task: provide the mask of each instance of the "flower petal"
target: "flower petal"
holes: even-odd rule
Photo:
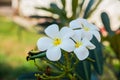
[[[46,53],[46,57],[50,60],[53,61],[58,61],[61,57],[61,51],[59,47],[51,47],[53,48],[49,48]]]
[[[70,39],[64,39],[63,41],[62,39],[62,44],[60,46],[62,49],[68,52],[70,52],[74,50],[75,49],[74,44],[74,42]]]
[[[59,37],[59,29],[58,25],[54,24],[53,24],[49,26],[45,29],[45,32],[48,36],[52,38]]]
[[[71,38],[76,41],[81,41],[81,40],[83,37],[83,30],[74,30],[74,34],[75,33]]]
[[[90,42],[90,41],[85,38],[81,41],[85,44],[82,45],[86,47],[89,49],[95,49],[97,47],[95,45]]]
[[[89,24],[89,25],[92,30],[96,30],[99,31],[99,28],[93,24]]]
[[[87,58],[89,54],[89,51],[84,47],[79,47],[81,48],[76,48],[74,51],[74,52],[78,58],[79,60],[83,60]]]
[[[47,49],[52,46],[52,40],[51,39],[47,37],[42,37],[44,38],[40,38],[37,42],[37,46],[40,51],[43,51]]]
[[[89,31],[90,32],[84,31],[83,32],[83,37],[89,39],[87,40],[91,40],[93,38],[93,34]]]
[[[78,28],[82,28],[82,26],[80,22],[76,19],[76,20],[71,21],[70,24],[70,28],[74,29]]]
[[[101,37],[99,32],[97,31],[92,31],[93,34],[99,42],[101,41]]]
[[[74,31],[70,28],[66,27],[63,27],[60,31],[61,36],[65,38],[68,38],[74,35]]]
[[[80,20],[82,24],[86,27],[90,28],[92,30],[98,30],[99,32],[99,28],[93,24],[89,23],[86,19],[81,19],[80,17],[79,22]]]

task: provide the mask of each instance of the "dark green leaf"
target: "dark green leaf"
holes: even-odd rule
[[[94,3],[95,0],[89,0],[89,2],[86,8],[84,13],[83,18],[87,18],[88,16],[88,14],[91,8]]]
[[[78,5],[78,0],[72,0],[72,14],[73,12],[72,16],[75,17],[76,17],[75,14],[76,16],[76,12]]]
[[[46,56],[46,53],[45,52],[41,53],[40,51],[40,53],[35,55],[31,55],[27,56],[27,62],[29,60],[33,60],[37,58],[41,58]],[[34,54],[35,54],[35,53],[34,52]]]
[[[64,16],[65,16],[65,14],[63,10],[59,8],[56,4],[52,3],[51,2],[50,6],[53,11],[59,15],[61,16],[59,17]]]
[[[29,73],[23,74],[18,77],[18,80],[37,80],[37,76],[36,78],[35,74],[42,74],[42,72],[33,72]]]
[[[99,80],[97,75],[96,72],[92,71],[91,78],[91,80]]]
[[[113,35],[115,33],[111,30],[110,25],[110,21],[109,17],[106,12],[104,12],[101,14],[101,18],[105,28],[107,32],[111,35]]]
[[[93,37],[92,42],[96,47],[95,49],[90,51],[90,59],[91,57],[94,61],[95,59],[95,62],[92,62],[94,68],[97,73],[101,75],[103,72],[103,60],[104,62],[102,52],[102,46],[97,40],[95,37]]]
[[[76,72],[78,76],[82,78],[84,80],[90,80],[91,73],[91,69],[90,62],[88,61],[81,61],[77,64],[76,68],[75,72]]]

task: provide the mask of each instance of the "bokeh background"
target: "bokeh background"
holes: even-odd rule
[[[84,6],[79,13],[79,10],[77,16],[74,16],[71,7],[71,0],[65,0],[67,1],[65,10],[67,14],[64,14],[66,17],[64,18],[63,14],[60,14],[45,9],[45,8],[49,9],[51,7],[50,4],[53,3],[57,5],[61,10],[64,6],[61,5],[61,0],[0,0],[0,50],[0,80],[15,80],[22,74],[26,74],[33,71],[37,71],[37,69],[33,61],[31,61],[27,62],[26,57],[28,52],[36,47],[36,41],[42,36],[44,36],[44,31],[43,33],[44,28],[53,23],[57,23],[60,25],[69,25],[65,23],[64,24],[64,20],[67,20],[67,22],[71,21],[66,19],[73,19],[76,17],[82,17],[85,10],[86,5],[88,4],[89,0],[85,0],[85,2]],[[92,7],[92,11],[87,19],[91,22],[95,24],[100,28],[102,40],[102,43],[104,47],[103,49],[104,63],[104,73],[100,76],[99,77],[100,80],[119,80],[120,78],[120,60],[119,62],[120,56],[120,6],[120,0],[95,0],[96,2],[94,6]],[[105,29],[101,19],[101,14],[102,12],[106,12],[108,16],[110,21],[110,25],[111,29],[115,34],[110,37],[110,34]],[[79,0],[80,3],[83,0]]]

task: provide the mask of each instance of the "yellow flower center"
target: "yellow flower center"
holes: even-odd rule
[[[91,30],[87,27],[82,28],[86,31],[87,31]]]
[[[79,48],[82,44],[82,42],[76,42],[75,45],[76,48]]]
[[[53,42],[54,45],[57,46],[61,44],[61,39],[57,38],[55,38]]]

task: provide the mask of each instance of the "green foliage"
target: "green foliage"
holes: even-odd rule
[[[63,7],[64,11],[65,10],[66,2],[65,0],[61,0]]]
[[[95,59],[95,62],[92,62],[92,64],[95,70],[98,74],[102,75],[103,71],[103,61],[104,63],[102,52],[102,45],[97,41],[95,37],[94,37],[92,41],[92,43],[96,45],[96,49],[95,50],[91,50],[90,53],[90,59],[91,57],[94,61]]]
[[[83,79],[81,80],[90,80],[91,76],[91,69],[90,62],[85,60],[86,61],[82,61],[78,62],[78,63],[75,70],[76,70],[77,75]]]
[[[90,0],[85,10],[83,18],[87,18],[90,10],[93,5],[95,0]]]
[[[120,60],[119,62],[120,56],[120,32],[119,34],[120,29],[116,30],[117,31],[112,31],[111,28],[110,23],[110,19],[107,13],[106,12],[102,12],[101,15],[101,17],[105,30],[108,34],[107,36],[102,36],[103,38],[103,42],[106,41],[108,41],[110,45],[109,46],[115,55],[116,56],[111,55],[112,52],[106,53],[105,56],[107,55],[106,59],[105,57],[106,61],[106,63],[110,65],[107,65],[107,67],[112,66],[113,67],[112,70],[113,70],[115,75],[117,76],[118,80],[119,80],[120,77],[118,76],[120,72],[120,71],[116,70],[117,69],[113,66],[116,65],[111,62],[114,60],[118,61],[119,68],[120,66]],[[108,59],[110,59],[110,60],[106,60]],[[118,30],[118,34],[117,32]]]
[[[76,0],[72,0],[71,5],[72,15],[69,17],[67,17],[68,12],[65,10],[66,6],[67,0],[61,0],[61,3],[63,7],[62,9],[58,7],[55,3],[51,3],[50,6],[50,8],[41,7],[37,6],[36,9],[40,9],[51,13],[54,14],[58,15],[60,17],[56,18],[59,20],[55,22],[61,26],[69,25],[66,23],[68,23],[72,20],[78,18],[78,17],[89,18],[98,6],[102,0],[94,1],[96,0],[90,0],[87,6],[88,7],[84,6],[85,3],[86,5],[85,0],[80,0],[82,1]],[[55,19],[52,15],[51,17],[54,19]],[[93,3],[97,2],[96,3],[96,4]],[[41,25],[40,23],[39,25]],[[84,10],[86,11],[83,11]]]

